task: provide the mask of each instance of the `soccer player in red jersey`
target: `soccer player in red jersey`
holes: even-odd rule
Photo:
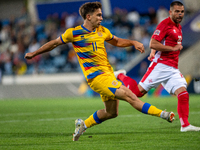
[[[156,88],[161,83],[165,89],[171,94],[175,94],[178,99],[178,104],[177,109],[179,116],[181,127],[180,132],[195,131],[200,131],[200,127],[196,127],[190,124],[188,120],[189,114],[189,95],[187,91],[187,84],[185,79],[181,73],[178,68],[178,63],[180,51],[183,48],[182,43],[182,28],[180,24],[184,16],[184,7],[182,3],[178,1],[175,1],[171,3],[169,12],[170,16],[162,21],[157,27],[152,36],[150,43],[151,52],[148,58],[151,62],[152,61],[147,71],[141,80],[138,85],[136,81],[125,75],[125,72],[117,71],[115,73],[116,77],[124,83],[136,96],[141,97],[145,94],[152,88]]]

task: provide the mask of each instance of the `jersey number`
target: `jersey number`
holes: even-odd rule
[[[93,50],[93,51],[97,51],[97,46],[96,42],[92,42]]]

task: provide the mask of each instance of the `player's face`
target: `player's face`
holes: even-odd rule
[[[100,26],[98,25],[100,25],[102,20],[103,20],[102,16],[102,12],[100,8],[98,9],[96,9],[93,14],[92,14],[90,19],[92,20],[90,20],[93,27],[96,28]]]
[[[184,16],[184,6],[182,6],[174,5],[172,9],[169,11],[171,19],[177,24],[179,24],[182,20]]]

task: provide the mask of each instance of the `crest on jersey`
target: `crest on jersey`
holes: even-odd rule
[[[101,37],[104,35],[100,32],[98,32],[98,35]]]
[[[160,34],[160,30],[156,30],[154,33],[154,35],[159,35]]]
[[[115,79],[113,82],[112,80],[112,85],[117,86],[118,84],[118,83]]]

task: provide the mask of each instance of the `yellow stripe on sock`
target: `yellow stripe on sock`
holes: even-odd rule
[[[87,128],[89,128],[93,126],[94,125],[99,124],[97,123],[96,122],[93,117],[93,113],[91,116],[84,121]]]
[[[159,109],[154,106],[151,105],[148,110],[148,114],[155,116],[156,116],[160,117],[162,110]]]

